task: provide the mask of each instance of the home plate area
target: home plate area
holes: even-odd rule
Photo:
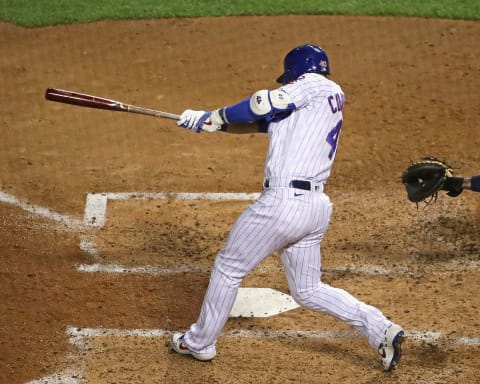
[[[225,193],[187,194],[106,193],[87,196],[84,223],[88,226],[99,229],[97,234],[83,239],[82,245],[100,263],[78,266],[78,271],[89,272],[169,274],[195,272],[208,273],[215,257],[235,219],[257,194]],[[299,307],[289,295],[270,288],[241,287],[231,313],[231,317],[267,317]],[[257,269],[261,273],[282,272],[277,258],[270,257]]]
[[[379,359],[361,336],[338,320],[300,308],[288,294],[288,288],[278,254],[268,256],[243,282],[228,322],[218,343],[219,357],[210,364],[201,365],[196,378],[190,378],[185,382],[250,382],[252,366],[270,366],[262,377],[269,382],[274,382],[275,371],[298,361],[297,370],[288,369],[282,373],[295,382],[329,382],[311,380],[312,367],[322,367],[323,379],[329,375],[362,378],[362,373],[373,381],[380,372]],[[191,274],[209,274],[216,254],[223,244],[234,221],[256,195],[252,194],[191,194],[104,193],[87,196],[81,243],[81,248],[92,256],[92,263],[77,265],[79,273],[141,274],[153,276],[177,275],[179,284]],[[118,329],[77,327],[73,323],[66,331],[72,347],[62,372],[30,382],[34,384],[117,382],[182,382],[180,370],[188,370],[194,360],[173,354],[168,346],[168,337],[174,331],[185,327],[172,323],[172,329]],[[341,255],[335,262],[324,267],[324,280],[339,285],[352,292],[363,292],[365,301],[386,303],[387,310],[399,317],[398,302],[413,300],[420,306],[431,298],[429,293],[420,293],[430,282],[423,283],[421,276],[429,267],[433,278],[450,273],[465,274],[465,279],[474,279],[479,264],[473,261],[462,265],[450,261],[442,265],[422,265],[420,269],[411,260],[391,265],[374,258],[372,264],[353,264]],[[407,342],[413,350],[402,358],[402,375],[415,374],[417,383],[440,382],[454,373],[450,364],[441,369],[436,362],[435,381],[431,381],[432,374],[428,365],[421,369],[413,362],[428,353],[428,361],[451,360],[455,355],[478,351],[480,340],[468,326],[461,335],[450,331],[432,331],[428,319],[413,314],[409,324],[419,324],[406,330]],[[197,310],[177,296],[175,286],[170,286],[172,302],[185,309],[193,321],[198,314]],[[466,371],[470,373],[472,359],[463,359]],[[235,378],[226,374],[234,364],[237,368]],[[202,297],[205,286],[198,286],[198,296]],[[276,350],[275,354],[263,355],[262,350]],[[327,243],[326,250],[331,251],[333,246]],[[389,220],[380,225],[389,227]],[[236,354],[240,349],[248,354]],[[351,200],[345,197],[347,207]]]

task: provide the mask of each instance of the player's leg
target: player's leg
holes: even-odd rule
[[[320,243],[304,247],[301,243],[292,246],[282,252],[281,258],[284,265],[290,292],[298,304],[304,307],[331,315],[351,325],[367,338],[372,347],[378,348],[387,327],[391,322],[376,308],[362,302],[343,289],[336,288],[321,282],[321,266]]]
[[[401,327],[388,320],[380,310],[359,300],[346,291],[321,282],[321,261],[320,242],[327,229],[332,209],[330,202],[327,197],[323,196],[318,199],[319,205],[315,206],[319,213],[318,228],[302,239],[283,250],[281,257],[285,270],[291,294],[300,305],[307,308],[329,314],[351,325],[367,338],[369,344],[381,353],[384,370],[389,370],[396,367],[401,355],[401,343],[404,332]]]
[[[276,251],[296,242],[314,229],[322,215],[304,200],[309,197],[295,197],[293,189],[289,188],[264,191],[258,200],[247,208],[236,221],[222,250],[218,253],[198,320],[185,335],[185,343],[195,352],[212,352],[216,341],[227,320],[233,306],[241,281],[251,271],[266,257]],[[318,205],[317,198],[312,205]]]
[[[283,241],[287,240],[283,235],[281,225],[286,220],[283,216],[285,211],[282,206],[284,201],[272,195],[263,193],[259,200],[251,205],[242,213],[233,226],[224,247],[217,255],[214,266],[199,317],[186,334],[184,339],[188,347],[195,352],[204,353],[212,353],[215,349],[215,343],[223,328],[228,318],[236,298],[239,286],[244,277],[250,272],[266,257],[283,246]]]

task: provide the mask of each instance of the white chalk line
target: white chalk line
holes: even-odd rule
[[[51,210],[47,208],[25,202],[18,199],[14,196],[4,192],[0,190],[0,201],[20,208],[27,212],[52,220],[67,227],[68,228],[76,230],[82,229],[85,226],[81,220],[74,219],[66,215],[62,215]]]
[[[101,229],[105,225],[107,218],[107,208],[108,200],[152,200],[156,199],[201,200],[254,200],[261,194],[257,193],[168,193],[160,192],[156,193],[140,192],[107,192],[103,193],[91,193],[87,195],[84,219],[84,225]],[[160,266],[149,266],[129,267],[121,265],[96,263],[97,264],[83,264],[76,267],[78,271],[85,272],[124,273],[137,274],[158,275],[173,274],[189,272],[209,272],[210,268],[199,266],[186,266],[182,265],[169,268]],[[323,268],[323,272],[342,272],[354,274],[379,275],[397,275],[414,272],[407,267],[386,267],[382,265],[346,265],[340,266]],[[100,261],[101,258],[93,236],[82,236],[80,245],[81,249],[90,254],[95,261]],[[444,273],[452,269],[475,269],[480,267],[480,261],[474,261],[462,262],[453,261],[441,264]],[[280,268],[265,268],[259,267],[259,269],[266,272],[270,271],[277,272]]]
[[[157,338],[165,338],[172,334],[173,331],[161,329],[119,329],[97,328],[82,328],[70,326],[66,330],[71,344],[76,347],[76,353],[72,356],[77,367],[70,367],[59,373],[28,382],[27,384],[81,384],[86,383],[82,366],[87,355],[92,352],[91,339],[101,337],[119,337],[126,338],[130,337]],[[222,333],[222,337],[254,339],[276,339],[280,338],[299,339],[323,339],[328,340],[351,339],[356,339],[362,337],[357,331],[312,331],[290,330],[256,330],[234,329]],[[444,343],[467,347],[476,346],[480,345],[480,337],[460,337],[456,338],[445,336],[440,332],[424,331],[413,330],[405,332],[405,337],[410,340],[417,342],[422,342],[431,344]]]
[[[180,265],[170,268],[166,268],[158,266],[127,267],[114,264],[81,264],[77,266],[77,271],[81,272],[94,273],[98,272],[103,273],[124,274],[143,274],[155,276],[164,275],[183,273],[187,273],[189,272],[193,273],[197,272],[202,273],[208,273],[211,269],[207,267],[186,265]]]
[[[84,219],[84,224],[90,226],[100,228],[104,226],[106,222],[107,204],[109,200],[163,200],[167,199],[186,200],[236,200],[243,201],[256,199],[261,194],[257,193],[188,193],[184,192],[174,193],[157,192],[159,193],[137,192],[130,192],[118,193],[108,192],[106,193],[90,193],[87,195]]]
[[[117,264],[105,264],[98,263],[94,264],[81,264],[77,265],[78,272],[97,273],[128,274],[143,274],[155,276],[184,273],[188,272],[195,273],[210,273],[212,268],[204,266],[184,265],[178,265],[169,268],[160,266],[153,266],[151,265],[135,267],[129,267]],[[355,274],[380,275],[391,275],[404,273],[408,271],[407,267],[390,268],[386,268],[382,266],[374,265],[349,265],[347,266],[331,267],[323,268],[322,272],[347,272]],[[279,272],[283,271],[283,267],[276,267],[258,266],[254,271],[261,272]]]
[[[86,382],[83,375],[82,370],[77,368],[78,369],[67,369],[61,372],[35,380],[30,381],[25,384],[86,384]]]
[[[255,199],[261,194],[257,193],[193,193],[181,192],[177,193],[155,192],[107,192],[103,193],[91,193],[87,194],[83,223],[84,226],[99,229],[105,226],[107,219],[107,208],[108,200],[164,200],[168,199],[187,200],[238,200],[242,201]],[[81,235],[80,242],[80,249],[92,256],[95,261],[100,261],[101,257],[96,245],[95,237],[90,235]],[[167,270],[155,270],[150,267],[141,267],[136,271],[132,271],[120,266],[106,266],[104,272],[115,273],[145,273],[155,275],[169,273]],[[94,269],[97,267],[90,267],[80,266],[79,270],[88,272],[90,269]],[[174,274],[180,272],[170,272]]]
[[[77,271],[88,273],[134,274],[142,274],[154,276],[187,273],[207,273],[211,272],[211,268],[206,266],[184,265],[177,265],[172,267],[154,266],[150,265],[131,267],[118,264],[110,264],[94,263],[92,264],[80,264],[76,266]],[[417,271],[406,266],[389,268],[380,265],[363,264],[365,265],[348,265],[322,268],[322,273],[338,273],[361,274],[373,276],[395,276],[410,273],[414,273]],[[452,271],[469,270],[480,268],[480,262],[475,261],[463,262],[450,261],[450,262],[427,266],[422,270],[425,272],[434,272],[437,274],[448,274]],[[283,272],[283,266],[260,266],[255,269],[256,272],[271,273]]]
[[[64,225],[69,228],[79,230],[85,227],[101,227],[105,224],[107,205],[108,200],[132,200],[136,199],[147,200],[153,199],[202,200],[253,200],[260,195],[257,193],[161,193],[148,193],[136,192],[114,193],[91,193],[87,194],[86,203],[83,220],[74,219],[66,215],[63,215],[41,206],[31,204],[20,200],[14,196],[0,190],[0,201],[20,208],[30,213],[46,218]]]
[[[222,337],[243,338],[257,338],[264,339],[287,338],[297,339],[298,338],[315,338],[331,340],[336,339],[354,339],[363,337],[356,331],[313,331],[291,330],[259,330],[233,329],[222,333]],[[80,348],[84,348],[87,346],[86,339],[100,337],[134,337],[157,338],[165,337],[171,335],[173,331],[161,329],[119,329],[97,328],[82,328],[71,326],[67,328],[67,333],[71,344]],[[429,343],[436,343],[440,341],[462,346],[475,346],[480,345],[480,337],[452,337],[446,336],[439,332],[413,330],[409,331],[405,331],[405,337],[410,340]]]
[[[28,212],[54,221],[70,229],[80,231],[80,249],[90,255],[94,261],[100,262],[102,259],[96,245],[95,235],[86,233],[85,228],[100,228],[104,226],[106,221],[107,207],[108,200],[146,200],[161,199],[196,200],[255,200],[260,193],[187,193],[183,192],[177,193],[151,192],[121,192],[91,193],[87,194],[86,203],[83,222],[65,215],[60,214],[47,208],[25,202],[20,200],[14,196],[0,190],[0,201],[20,208]],[[170,268],[154,266],[127,267],[122,265],[94,263],[77,265],[77,270],[81,272],[127,273],[136,274],[159,275],[193,272],[209,272],[210,268],[199,266],[177,266]],[[355,274],[378,275],[396,275],[410,272],[409,267],[396,267],[390,268],[380,265],[347,265],[343,266],[329,267],[323,269],[324,272],[343,272]],[[480,261],[469,261],[465,262],[451,261],[442,265],[445,270],[452,269],[475,269],[480,267]],[[277,272],[280,268],[267,268],[263,271]]]

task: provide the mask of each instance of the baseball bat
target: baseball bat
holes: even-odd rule
[[[146,108],[125,103],[118,101],[72,91],[54,88],[47,88],[45,92],[45,98],[48,100],[85,107],[110,110],[115,111],[128,112],[152,116],[178,120],[180,116],[176,114]]]

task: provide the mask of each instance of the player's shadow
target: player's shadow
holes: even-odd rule
[[[299,341],[297,345],[299,349],[310,351],[308,353],[323,355],[330,358],[325,360],[341,361],[344,364],[352,366],[357,366],[359,370],[367,367],[371,367],[377,370],[380,366],[379,354],[378,356],[375,351],[372,352],[367,342],[361,338],[349,339],[340,339],[309,338]]]
[[[354,366],[357,371],[372,370],[373,375],[378,371],[383,375],[380,355],[374,350],[369,345],[365,339],[359,337],[354,339],[320,339],[310,338],[302,340],[297,343],[297,347],[303,351],[307,350],[310,354],[318,354],[327,356],[326,360],[331,360],[339,362],[349,367]],[[447,364],[449,357],[452,353],[451,348],[448,348],[447,342],[441,340],[434,344],[411,339],[406,336],[402,345],[402,353],[401,366],[406,366],[408,370],[415,369],[414,367],[420,367],[424,370],[439,369]],[[370,375],[369,380],[373,379]]]

